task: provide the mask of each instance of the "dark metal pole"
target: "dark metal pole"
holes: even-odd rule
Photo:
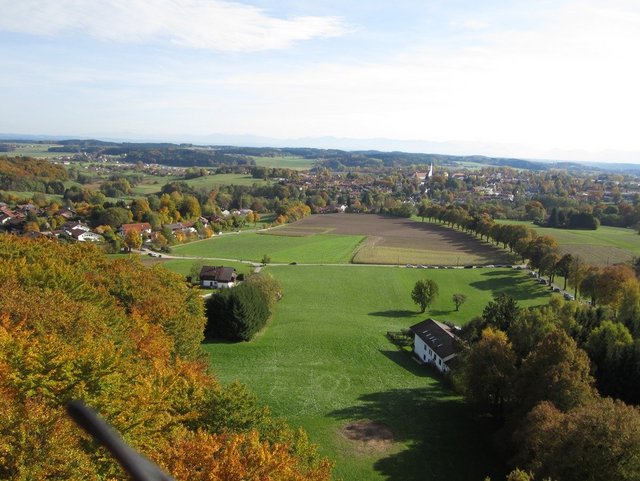
[[[67,406],[67,411],[70,417],[85,431],[107,448],[134,481],[175,481],[172,477],[163,472],[158,466],[127,445],[118,433],[107,423],[100,418],[94,410],[88,407],[81,401],[71,401]]]

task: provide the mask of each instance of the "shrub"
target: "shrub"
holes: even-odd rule
[[[223,290],[210,298],[207,304],[207,324],[205,335],[207,339],[218,338],[234,341],[248,341],[259,331],[264,327],[270,315],[269,303],[266,295],[259,287],[248,283],[244,283],[234,288]]]

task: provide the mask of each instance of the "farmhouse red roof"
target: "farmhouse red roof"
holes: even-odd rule
[[[129,231],[133,231],[142,232],[146,230],[151,230],[151,226],[150,223],[141,223],[123,224],[121,227],[122,232],[126,235]]]

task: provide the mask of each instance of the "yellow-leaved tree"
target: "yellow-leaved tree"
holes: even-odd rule
[[[0,235],[0,417],[0,479],[59,479],[78,480],[129,479],[106,451],[87,439],[64,413],[67,401],[81,398],[123,434],[124,440],[170,471],[179,480],[330,480],[330,463],[319,458],[303,434],[292,430],[258,404],[257,400],[241,385],[222,386],[210,375],[201,346],[205,321],[201,297],[178,276],[160,267],[147,269],[134,259],[107,260],[98,248],[80,243],[67,245],[48,240],[30,240]]]

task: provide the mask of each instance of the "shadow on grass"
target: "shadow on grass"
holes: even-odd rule
[[[447,310],[431,310],[427,313],[430,314],[426,317],[432,317],[436,316],[440,317],[441,316],[445,316],[455,312],[455,309],[451,309]]]
[[[482,276],[493,277],[516,278],[523,278],[521,271],[520,271],[505,268],[503,269],[491,270],[487,270],[482,273]]]
[[[427,366],[420,365],[412,359],[411,347],[407,347],[407,350],[400,349],[394,350],[379,350],[380,353],[406,370],[419,377],[429,377],[430,372]]]
[[[406,310],[389,310],[385,311],[370,312],[369,315],[374,316],[394,318],[399,318],[420,316],[422,314],[416,311]]]
[[[202,341],[201,345],[229,345],[240,344],[244,341],[234,341],[223,339],[215,338],[217,339],[206,339]]]
[[[443,480],[454,481],[481,480],[488,475],[495,479],[503,479],[506,471],[491,450],[493,427],[487,420],[475,418],[461,400],[453,395],[441,382],[436,381],[423,388],[397,389],[367,394],[360,397],[357,405],[332,412],[331,416],[346,423],[353,420],[374,420],[388,425],[394,434],[396,441],[406,444],[405,450],[382,457],[375,462],[374,468],[389,481],[438,481]]]
[[[508,271],[489,271],[481,275],[488,278],[470,283],[470,286],[482,290],[491,291],[494,295],[503,293],[512,297],[516,300],[522,300],[543,298],[548,297],[548,292],[543,288],[532,289],[531,280],[520,276],[516,273]]]

